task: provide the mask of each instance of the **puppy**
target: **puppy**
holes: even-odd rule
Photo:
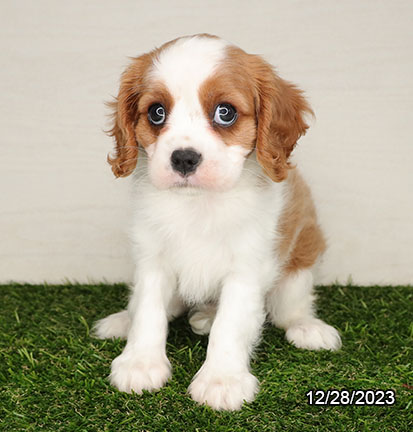
[[[258,381],[249,370],[249,360],[267,315],[274,325],[285,329],[287,340],[299,348],[336,350],[342,345],[338,332],[315,316],[312,269],[324,251],[325,244],[308,187],[288,159],[298,140],[308,127],[303,116],[312,113],[300,90],[277,75],[268,63],[217,37],[202,34],[179,38],[133,60],[122,76],[118,97],[112,105],[114,122],[111,133],[116,143],[115,153],[108,160],[116,177],[134,176],[134,225],[132,234],[136,271],[128,310],[114,314],[96,323],[95,332],[99,338],[128,338],[124,351],[112,363],[110,382],[123,392],[160,389],[172,375],[165,348],[169,321],[190,309],[190,325],[197,334],[209,334],[209,343],[205,362],[192,381],[188,391],[194,400],[220,410],[239,410],[244,401],[252,401],[258,390]]]

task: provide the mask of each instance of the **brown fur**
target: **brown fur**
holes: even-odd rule
[[[145,85],[145,75],[147,71],[152,63],[152,54],[146,54],[134,59],[133,63],[126,69],[121,78],[121,83],[118,96],[115,101],[109,104],[113,111],[113,127],[108,133],[115,138],[116,145],[114,157],[108,156],[108,162],[111,164],[113,173],[117,177],[123,177],[129,175],[134,169],[136,165],[138,154],[138,147],[134,128],[138,119],[138,107],[139,99]]]
[[[259,56],[248,54],[236,47],[229,47],[228,52],[228,63],[239,75],[244,71],[252,84],[256,110],[257,124],[257,138],[256,143],[257,159],[268,176],[274,181],[278,182],[284,180],[291,165],[288,159],[300,136],[304,134],[308,127],[304,120],[304,115],[308,113],[312,114],[312,110],[304,99],[300,90],[292,84],[280,78],[269,64]],[[247,89],[252,85],[246,84]]]
[[[224,66],[215,74],[211,77],[207,79],[199,89],[199,98],[204,111],[205,116],[209,119],[215,132],[220,135],[226,145],[240,145],[248,149],[253,149],[255,145],[256,135],[256,127],[255,110],[253,90],[250,81],[246,75],[238,73],[239,71]],[[236,122],[232,126],[226,127],[212,124],[215,108],[220,103],[228,103],[232,105],[236,108],[238,115]]]
[[[298,170],[294,169],[289,171],[287,180],[288,186],[288,190],[287,201],[280,219],[279,230],[280,240],[277,246],[277,250],[280,257],[284,264],[284,274],[291,273],[300,269],[312,267],[325,250],[326,246],[323,234],[318,224],[316,212],[309,188],[297,171]]]
[[[151,105],[155,103],[161,103],[165,108],[167,113],[171,112],[174,102],[172,97],[166,87],[161,83],[154,83],[143,92],[139,100],[138,107],[138,115],[135,128],[135,134],[137,143],[144,148],[154,143],[159,135],[163,132],[167,130],[168,126],[167,124],[160,126],[155,126],[150,123],[147,116],[148,110]]]
[[[313,112],[302,95],[300,90],[290,83],[280,78],[274,71],[272,67],[259,56],[248,54],[239,48],[231,46],[227,50],[227,57],[215,75],[207,80],[201,88],[199,94],[206,116],[212,119],[214,109],[218,103],[223,102],[231,103],[238,111],[239,116],[234,125],[227,128],[215,127],[216,132],[220,134],[227,145],[238,144],[250,149],[256,148],[257,159],[268,176],[274,181],[278,182],[285,179],[291,166],[288,159],[300,136],[304,134],[308,127],[304,120],[304,114]]]
[[[166,127],[157,127],[150,124],[147,118],[147,110],[152,103],[161,102],[169,112],[173,105],[173,100],[163,83],[151,82],[147,79],[147,74],[158,54],[175,41],[170,41],[148,53],[135,58],[122,75],[119,93],[115,101],[108,104],[112,110],[113,126],[108,135],[115,137],[115,157],[108,156],[108,160],[116,177],[125,177],[132,173],[136,166],[138,155],[138,146],[145,147],[155,142],[156,138]]]

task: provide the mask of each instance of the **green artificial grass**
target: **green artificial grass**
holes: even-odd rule
[[[193,402],[186,393],[188,385],[205,358],[207,338],[193,334],[185,318],[178,319],[170,327],[167,350],[173,367],[173,377],[167,385],[155,394],[132,395],[120,393],[109,385],[107,378],[112,360],[121,353],[125,341],[115,340],[104,341],[93,339],[89,331],[94,321],[125,307],[128,293],[125,285],[74,285],[57,286],[0,285],[0,431],[7,431],[141,431],[308,431],[406,431],[413,430],[412,411],[412,341],[413,291],[411,287],[346,287],[334,286],[318,288],[320,317],[341,330],[344,348],[337,352],[312,352],[299,350],[287,343],[282,331],[267,325],[252,363],[252,370],[261,383],[261,389],[255,401],[238,412],[217,412]],[[305,394],[310,389],[394,389],[396,393],[396,406],[308,406]]]

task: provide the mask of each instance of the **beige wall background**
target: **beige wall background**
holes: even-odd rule
[[[413,1],[369,1],[349,0],[342,2],[327,0],[300,1],[174,0],[141,1],[73,0],[69,2],[40,0],[1,0],[0,8],[0,281],[61,282],[66,278],[78,281],[129,281],[133,270],[127,237],[129,210],[129,181],[113,179],[105,158],[113,143],[102,131],[108,126],[104,102],[117,92],[119,76],[129,56],[135,56],[180,35],[207,32],[219,35],[250,52],[261,54],[276,66],[281,76],[298,84],[304,89],[318,117],[295,151],[295,160],[311,185],[318,205],[320,217],[328,238],[329,248],[322,265],[320,283],[347,282],[350,277],[357,284],[404,284],[413,282]]]

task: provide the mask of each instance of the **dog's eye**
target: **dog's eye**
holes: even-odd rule
[[[213,121],[216,124],[226,127],[230,126],[236,122],[237,116],[237,112],[235,108],[231,104],[227,103],[218,104],[215,110]]]
[[[148,110],[148,119],[152,124],[157,126],[161,125],[165,122],[166,118],[166,111],[162,104],[158,103],[155,103],[150,106]]]

